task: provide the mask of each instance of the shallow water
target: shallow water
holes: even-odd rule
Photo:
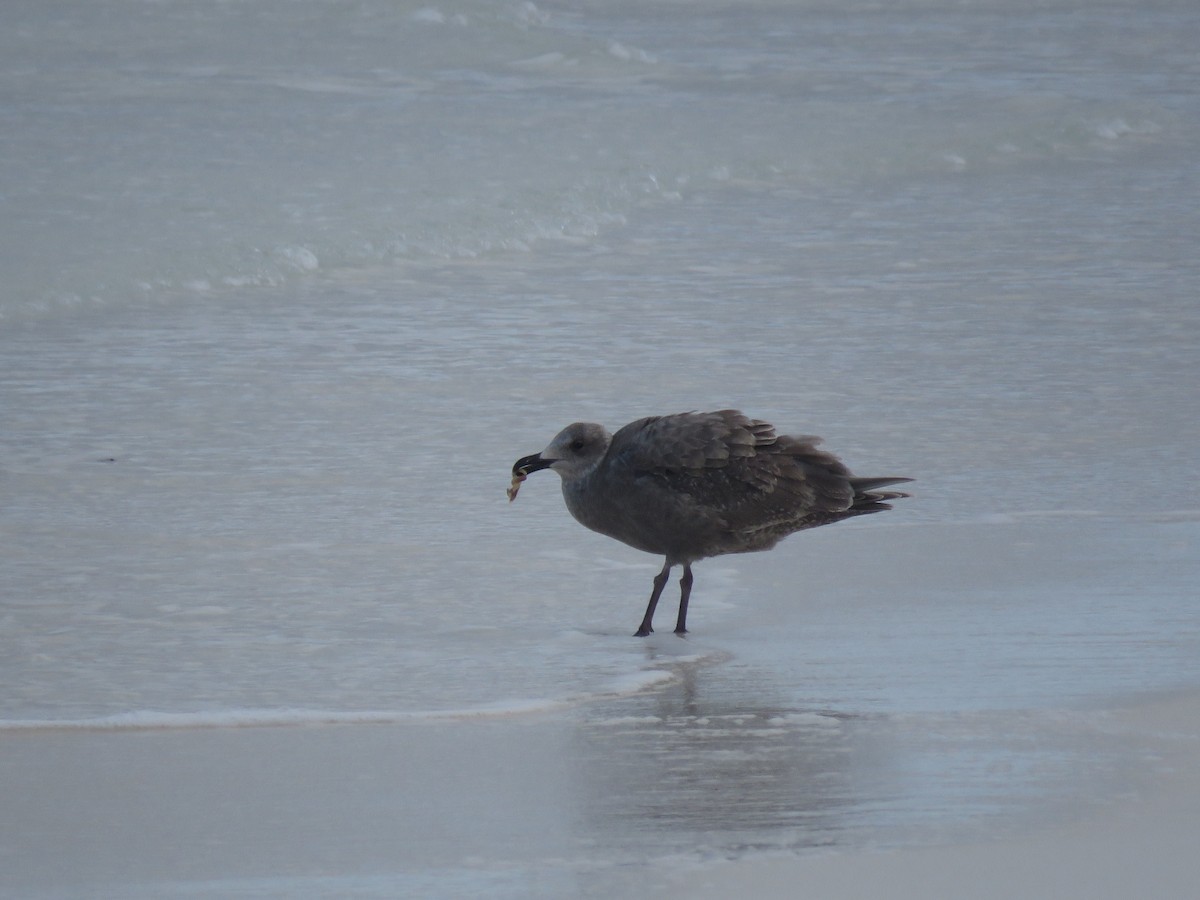
[[[448,895],[527,888],[530,870],[556,871],[542,894],[618,886],[622,867],[676,854],[691,858],[821,846],[888,845],[1007,822],[1115,788],[1136,761],[1091,718],[1113,701],[1200,683],[1198,506],[1180,486],[1195,483],[1200,433],[1195,51],[1200,22],[1191,6],[907,5],[898,10],[761,3],[731,13],[718,4],[497,5],[109,3],[20,8],[1,56],[5,154],[0,359],[5,428],[0,437],[0,738],[62,740],[62,768],[81,771],[99,727],[116,748],[143,732],[185,754],[244,740],[213,726],[336,723],[368,742],[426,742],[411,766],[443,785],[453,733],[479,752],[453,769],[496,774],[565,766],[553,798],[524,797],[525,776],[491,778],[488,810],[515,803],[540,826],[518,850],[470,802],[472,780],[444,796],[374,769],[371,783],[405,807],[417,801],[479,838],[475,863],[442,847],[393,862],[334,839],[325,871],[294,864],[287,851],[319,844],[320,828],[240,861],[216,851],[208,867],[100,871],[78,844],[78,879],[126,877],[161,894],[230,891],[377,890],[430,878]],[[700,563],[689,638],[632,639],[657,561],[579,528],[564,511],[553,474],[532,477],[514,505],[504,501],[509,466],[575,419],[618,425],[644,414],[736,405],[787,430],[818,434],[860,474],[915,476],[915,497],[888,514],[791,538],[771,553]],[[421,823],[369,818],[388,847]],[[6,777],[24,779],[34,762],[13,749]],[[11,884],[48,886],[31,864]]]

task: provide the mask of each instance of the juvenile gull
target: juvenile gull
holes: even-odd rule
[[[686,634],[686,617],[693,578],[690,564],[710,556],[766,550],[793,532],[892,508],[888,502],[909,495],[876,489],[912,480],[904,477],[856,478],[836,456],[817,449],[818,437],[777,435],[772,425],[732,409],[647,417],[630,423],[611,435],[600,424],[575,423],[562,430],[542,452],[520,458],[514,465],[510,501],[528,474],[548,467],[561,476],[563,497],[572,516],[586,527],[644,551],[665,556],[664,566],[655,579],[645,614],[635,636],[649,635],[655,609],[673,566],[682,564],[681,593],[675,633]]]

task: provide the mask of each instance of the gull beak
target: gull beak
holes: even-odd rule
[[[515,477],[524,477],[533,472],[548,468],[556,461],[544,459],[540,454],[534,454],[519,459],[513,464],[512,473]]]
[[[514,464],[512,470],[512,481],[507,491],[507,495],[510,502],[515,500],[521,484],[530,473],[552,466],[555,460],[546,460],[538,453],[518,459]]]

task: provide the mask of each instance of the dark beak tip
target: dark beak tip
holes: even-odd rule
[[[545,460],[538,454],[534,454],[518,459],[514,464],[512,470],[512,475],[523,477],[528,475],[536,471],[550,467],[552,461]]]
[[[528,475],[531,470],[531,466],[539,460],[539,456],[536,454],[519,458],[513,465],[512,470],[512,475],[522,477]]]

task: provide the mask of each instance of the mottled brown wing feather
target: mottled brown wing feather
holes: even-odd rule
[[[850,507],[854,494],[848,480],[850,471],[834,456],[816,448],[819,438],[811,436],[776,436],[774,428],[767,422],[751,419],[732,409],[708,413],[685,413],[639,420],[616,432],[610,448],[611,465],[618,466],[629,478],[656,482],[675,495],[692,495],[698,506],[721,519],[723,527],[736,531],[788,524],[794,529],[804,516],[843,512]]]
[[[769,423],[750,419],[734,409],[707,413],[691,412],[644,418],[623,427],[614,435],[609,450],[610,464],[618,464],[636,473],[697,471],[725,466],[732,460],[755,456],[756,449],[775,442],[774,430]]]

